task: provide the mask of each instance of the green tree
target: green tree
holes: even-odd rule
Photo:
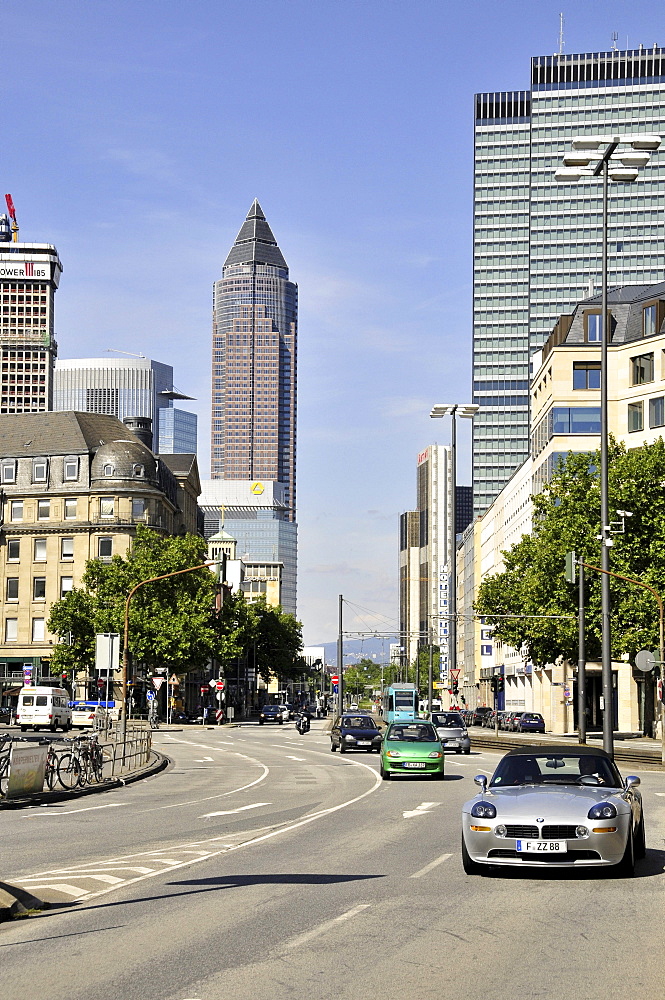
[[[302,635],[302,625],[293,615],[283,612],[280,607],[270,607],[263,599],[249,606],[253,620],[249,637],[251,644],[251,652],[258,672],[267,683],[273,676],[294,679],[307,670],[299,656],[303,648]]]
[[[95,559],[88,562],[82,580],[85,591],[73,591],[52,607],[47,627],[58,635],[72,632],[73,644],[69,655],[64,647],[57,647],[57,666],[66,659],[89,665],[94,659],[95,633],[100,632],[117,632],[123,635],[125,604],[129,591],[142,581],[199,565],[207,560],[207,548],[204,539],[193,535],[165,537],[139,524],[131,550],[126,557],[114,556],[108,564]],[[214,606],[216,582],[208,567],[146,584],[135,593],[130,603],[129,622],[130,650],[134,658],[152,668],[165,665],[180,672],[205,665],[218,643]]]
[[[560,656],[573,659],[577,656],[577,585],[566,582],[564,574],[566,552],[573,550],[589,564],[600,566],[600,525],[599,454],[570,454],[542,492],[534,497],[533,532],[504,553],[504,571],[482,581],[475,610],[494,626],[494,637],[517,648],[526,646],[532,659],[540,663],[551,662]],[[665,595],[665,445],[661,438],[653,444],[629,450],[611,440],[608,482],[611,520],[618,524],[617,508],[633,512],[626,520],[625,533],[613,533],[611,570],[641,580]],[[625,653],[632,657],[640,648],[658,646],[658,613],[655,598],[642,588],[611,578],[612,616],[612,655],[616,658]],[[600,657],[601,623],[600,573],[586,572],[586,635],[588,659]],[[531,618],[527,616],[567,616],[555,618]]]

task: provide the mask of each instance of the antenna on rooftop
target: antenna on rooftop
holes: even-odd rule
[[[616,52],[618,49],[617,43],[618,41],[618,32],[614,31],[612,34],[612,51]]]
[[[111,349],[106,349],[107,353],[113,352],[114,353],[118,353],[138,358],[146,358],[145,354],[139,353],[141,354],[136,354],[129,352],[124,351],[117,349],[109,348]]]
[[[559,43],[558,54],[560,57],[563,53],[564,47],[564,15],[562,11],[559,15],[560,20],[559,35]]]

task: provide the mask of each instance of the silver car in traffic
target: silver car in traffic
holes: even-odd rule
[[[589,866],[610,866],[619,874],[632,875],[635,859],[644,857],[646,848],[642,799],[637,787],[641,780],[633,776],[622,779],[611,757],[602,750],[587,746],[554,745],[550,746],[527,746],[510,752],[502,758],[488,784],[484,774],[474,778],[481,789],[480,794],[462,806],[462,853],[464,870],[469,874],[480,874],[487,865],[573,868]]]
[[[444,749],[454,750],[458,753],[469,754],[471,744],[466,725],[460,713],[455,711],[432,712],[430,719],[434,725]]]

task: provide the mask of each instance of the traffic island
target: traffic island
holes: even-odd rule
[[[8,883],[0,882],[0,922],[5,922],[30,916],[35,913],[50,908],[50,903],[35,896],[26,890]]]

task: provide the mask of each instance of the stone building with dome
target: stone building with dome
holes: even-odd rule
[[[0,416],[0,697],[22,680],[24,667],[31,666],[33,678],[49,676],[49,657],[59,637],[49,634],[46,625],[51,605],[79,585],[88,559],[110,560],[114,554],[125,556],[140,523],[166,535],[193,533],[203,535],[202,517],[196,503],[201,488],[195,455],[155,455],[150,447],[150,428],[142,425],[134,431],[113,416],[79,412],[48,412]]]

